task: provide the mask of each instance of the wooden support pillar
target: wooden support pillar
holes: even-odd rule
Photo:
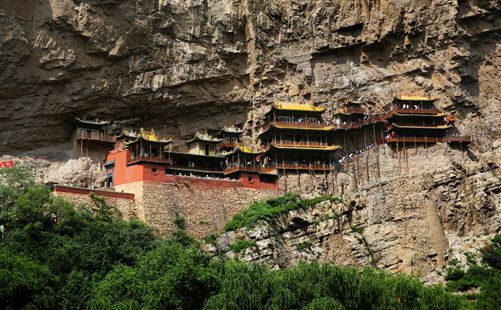
[[[299,169],[297,168],[296,170],[298,178],[298,189],[301,190],[301,181],[300,179],[301,177]]]
[[[356,182],[357,188],[359,184],[358,183],[360,178],[359,171],[359,155],[361,154],[357,154],[358,148],[358,144],[357,146],[356,140],[355,131],[353,134],[353,138],[355,149],[356,163],[355,161]]]
[[[370,180],[369,171],[369,166],[370,152],[370,148],[368,148],[367,139],[367,135],[365,127],[363,127],[364,133],[364,138],[365,150],[367,151],[366,166],[366,176],[367,182],[368,184]]]
[[[405,140],[404,142],[404,156],[406,164],[406,169],[408,175],[409,173],[409,168],[408,157],[406,145]]]
[[[326,191],[329,192],[329,182],[327,177],[327,173],[324,169],[324,180]]]
[[[399,171],[399,175],[401,172],[401,157],[400,153],[398,139],[396,144],[397,154],[398,159]]]
[[[425,142],[425,157],[427,158],[428,157],[427,144],[427,138],[426,135],[424,140]]]
[[[283,170],[284,178],[285,193],[289,192],[288,191],[287,184],[287,179],[286,170],[284,166]]]
[[[376,139],[375,124],[373,124],[373,131],[374,141],[377,145],[377,152],[376,156],[377,166],[377,174],[379,180],[380,178],[380,165],[379,161],[380,151],[380,144],[377,143]]]

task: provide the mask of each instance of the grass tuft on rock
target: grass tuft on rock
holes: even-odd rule
[[[229,246],[232,252],[239,253],[243,250],[252,247],[256,245],[256,241],[254,240],[237,240]]]

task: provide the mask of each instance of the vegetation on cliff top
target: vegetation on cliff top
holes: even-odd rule
[[[226,231],[230,231],[238,229],[238,228],[247,227],[251,228],[261,221],[269,221],[289,211],[299,209],[305,209],[324,201],[341,201],[340,198],[333,196],[322,196],[310,199],[302,199],[296,194],[286,194],[286,195],[263,201],[254,202],[250,207],[236,214],[224,227]]]
[[[0,304],[7,309],[228,309],[469,309],[481,304],[491,305],[493,292],[486,292],[490,299],[484,304],[480,293],[476,304],[460,296],[451,295],[441,286],[425,286],[416,279],[402,275],[390,275],[380,270],[370,269],[359,270],[331,265],[305,264],[281,270],[271,270],[265,266],[226,259],[222,257],[210,259],[197,242],[183,232],[184,222],[179,216],[176,220],[178,230],[171,240],[157,238],[151,229],[136,221],[124,221],[115,217],[115,213],[102,203],[97,203],[94,209],[84,206],[75,206],[53,196],[47,187],[34,185],[30,178],[16,179],[28,172],[18,170],[7,173],[5,183],[0,186],[0,223],[3,227],[0,243]],[[485,256],[490,261],[500,261],[497,250]]]

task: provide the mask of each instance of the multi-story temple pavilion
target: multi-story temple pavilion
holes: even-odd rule
[[[329,134],[334,127],[325,123],[321,116],[326,109],[309,104],[274,103],[272,108],[266,115],[266,122],[264,130],[259,136],[265,153],[263,161],[263,167],[272,167],[283,170],[331,171],[332,155],[340,146],[330,144]]]
[[[166,173],[196,176],[223,177],[224,161],[224,157],[220,153],[217,146],[222,140],[214,137],[206,133],[202,133],[196,132],[194,137],[187,141],[188,152],[169,152],[167,156],[171,159],[166,169]]]
[[[218,148],[221,153],[229,152],[233,150],[238,145],[242,143],[241,136],[243,132],[243,129],[237,127],[231,126],[233,127],[223,127],[217,135],[217,138],[223,140],[218,144]]]
[[[225,164],[224,175],[234,178],[240,179],[246,187],[251,188],[271,189],[276,190],[277,180],[277,170],[273,167],[263,167],[262,162],[262,152],[253,149],[241,144],[235,147],[232,151],[225,154],[226,159]]]
[[[165,155],[166,148],[172,143],[172,139],[162,139],[158,137],[154,130],[146,131],[142,127],[138,133],[131,130],[124,130],[119,138],[124,144],[130,152],[130,158],[129,163],[145,161],[150,162],[165,162],[169,159]]]
[[[364,108],[362,106],[361,102],[355,101],[348,101],[344,106],[338,109],[334,115],[334,121],[335,129],[350,129],[355,127],[362,122],[367,119]]]
[[[395,98],[391,110],[391,115],[387,121],[387,130],[385,136],[386,143],[426,143],[449,142],[469,142],[469,139],[465,138],[454,137],[450,131],[455,120],[454,116],[446,114],[435,107],[434,103],[437,99],[426,97],[418,97],[403,96]]]
[[[105,158],[102,154],[107,152],[113,148],[116,140],[114,136],[109,134],[108,131],[109,121],[88,120],[76,118],[76,125],[75,148],[77,154],[81,157],[91,157],[100,161]]]

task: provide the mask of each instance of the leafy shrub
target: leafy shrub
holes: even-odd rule
[[[314,245],[309,241],[303,241],[305,242],[301,242],[296,245],[297,249],[300,251],[309,250]]]
[[[250,207],[235,215],[225,226],[225,231],[230,231],[245,227],[253,227],[260,221],[266,221],[271,220],[289,211],[297,209],[305,209],[324,201],[331,200],[339,200],[339,198],[330,196],[322,196],[311,199],[302,199],[296,194],[286,194],[286,195],[264,201],[254,202]]]
[[[493,238],[491,243],[481,250],[482,256],[482,261],[487,265],[477,265],[474,261],[470,260],[471,267],[466,271],[456,267],[449,268],[446,277],[447,281],[447,289],[451,291],[460,292],[469,292],[468,298],[475,300],[479,309],[498,309],[501,304],[501,240],[501,235],[497,235]],[[479,289],[480,293],[476,293]]]

